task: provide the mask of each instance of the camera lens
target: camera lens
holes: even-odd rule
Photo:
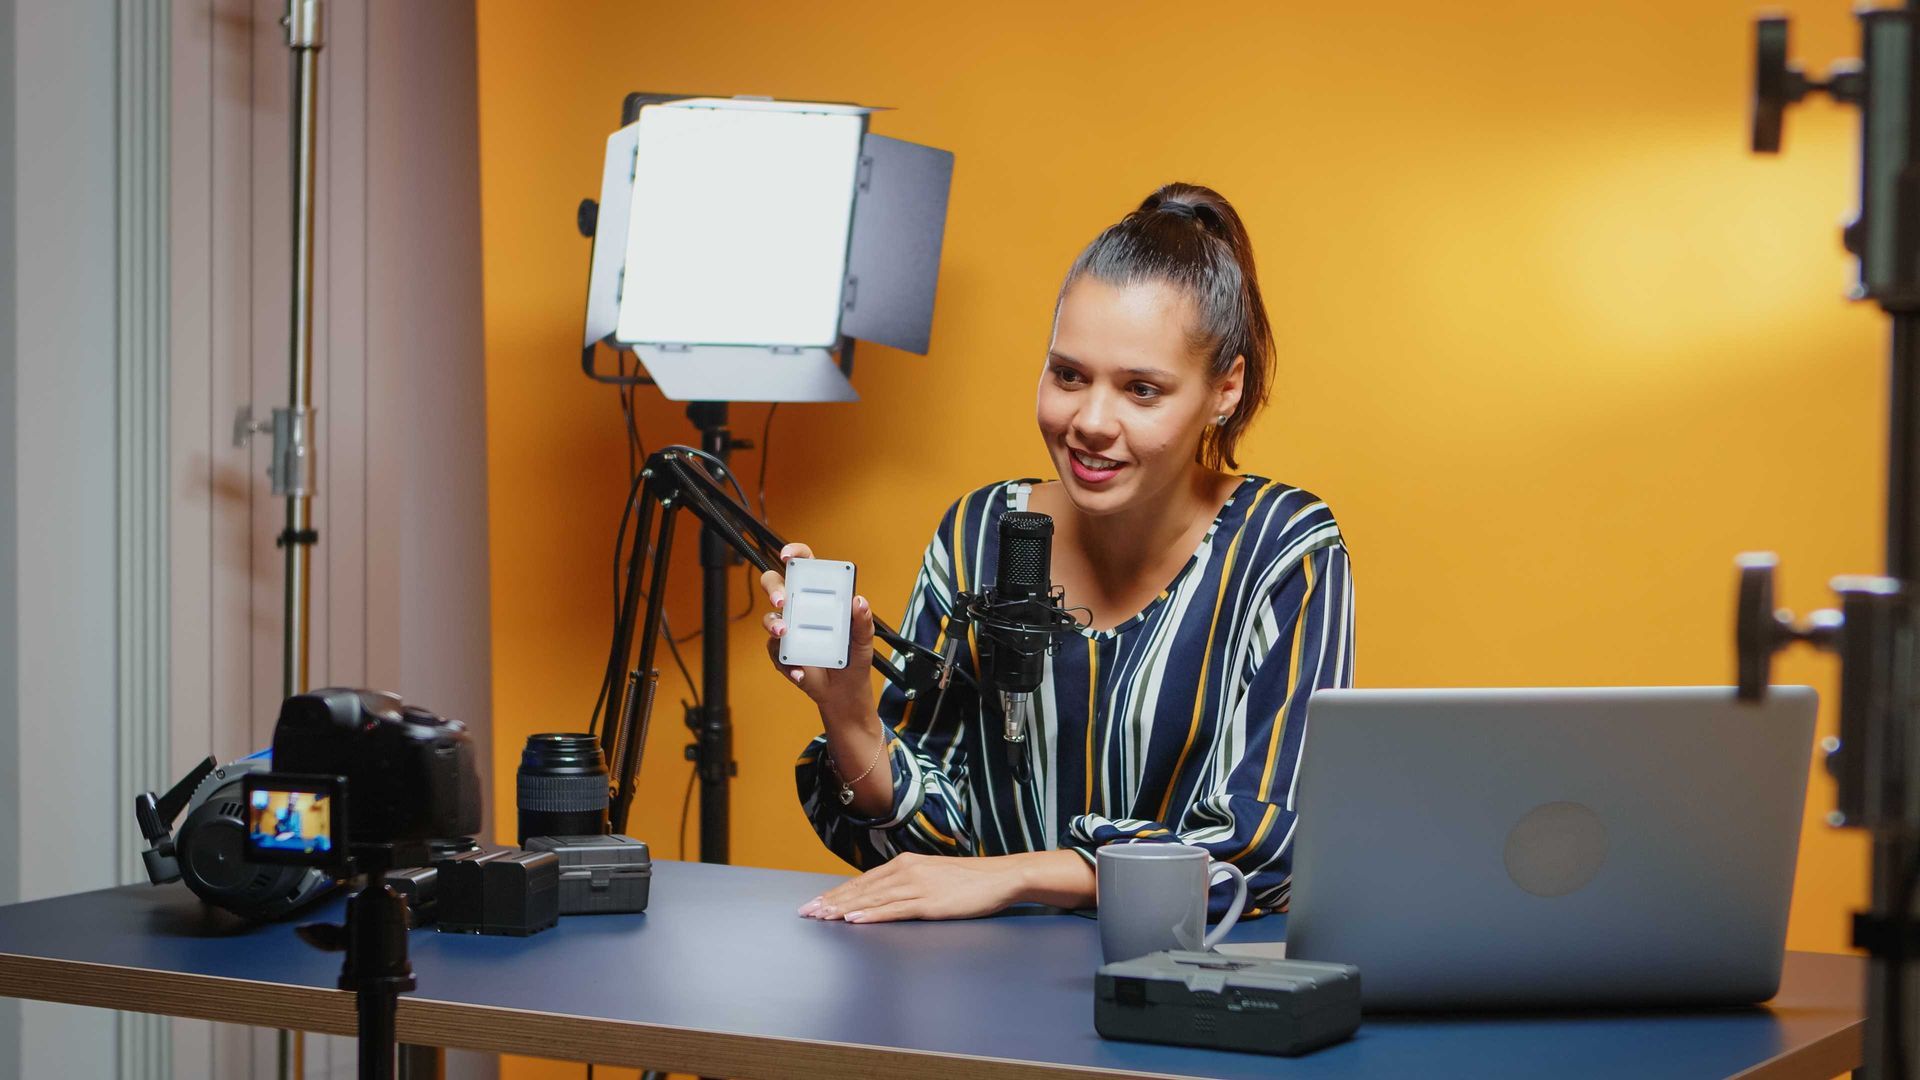
[[[552,733],[529,736],[517,774],[518,837],[522,848],[532,836],[570,836],[604,834],[608,828],[608,774],[602,750],[593,736],[579,733]]]

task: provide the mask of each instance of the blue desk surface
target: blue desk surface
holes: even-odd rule
[[[1781,996],[1767,1008],[1681,1013],[1368,1018],[1352,1041],[1295,1060],[1106,1041],[1094,1033],[1092,985],[1099,949],[1096,923],[1070,915],[1012,916],[970,921],[857,926],[800,919],[793,910],[838,878],[779,871],[660,861],[646,915],[567,917],[555,928],[525,939],[413,932],[410,952],[420,987],[401,1002],[402,1040],[740,1075],[800,1075],[823,1069],[930,1075],[1063,1075],[1083,1071],[1211,1077],[1504,1076],[1707,1077],[1771,1067],[1781,1075],[1833,1075],[1857,1060],[1863,964],[1853,957],[1791,953]],[[341,959],[300,944],[288,923],[253,928],[203,906],[177,885],[113,889],[0,908],[0,993],[221,1019],[253,1014],[257,1024],[338,1031],[351,1022],[347,996],[332,990]],[[1283,920],[1268,917],[1235,929],[1232,941],[1275,940],[1283,935]],[[339,918],[338,899],[296,921]]]

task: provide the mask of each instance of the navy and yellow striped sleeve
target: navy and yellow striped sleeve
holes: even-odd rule
[[[1176,820],[1116,819],[1088,813],[1069,821],[1069,841],[1085,853],[1114,842],[1176,842],[1205,847],[1216,859],[1235,863],[1249,879],[1248,909],[1284,910],[1289,893],[1293,829],[1296,817],[1295,776],[1306,728],[1308,700],[1316,688],[1352,686],[1354,645],[1352,582],[1347,550],[1337,537],[1276,569],[1238,644],[1238,671],[1219,707],[1226,710],[1210,748],[1191,762],[1190,796],[1174,804],[1186,807]],[[1234,893],[1230,882],[1216,883],[1209,900],[1212,916],[1223,914]]]
[[[974,695],[956,679],[934,718],[931,701],[909,701],[904,691],[888,681],[878,703],[879,718],[887,731],[894,794],[892,807],[881,817],[865,818],[848,811],[839,801],[840,782],[827,765],[824,733],[808,744],[796,763],[796,781],[804,812],[827,847],[859,869],[872,869],[901,852],[944,855],[974,855],[976,844],[969,818],[964,749],[968,719],[979,711]],[[964,520],[968,501],[982,496],[976,492],[949,508],[927,549],[899,629],[904,637],[943,654],[947,647],[945,625],[966,572],[953,558],[956,522]],[[963,641],[957,661],[971,672],[975,667],[968,643]]]

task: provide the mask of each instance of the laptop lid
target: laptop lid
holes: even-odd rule
[[[1313,694],[1300,774],[1287,955],[1357,964],[1368,1009],[1752,1003],[1777,992],[1818,699],[1809,687],[1775,687],[1761,705],[1738,703],[1730,687],[1322,691]]]

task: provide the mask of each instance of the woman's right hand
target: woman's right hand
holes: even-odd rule
[[[872,650],[873,622],[870,607],[864,597],[857,596],[853,599],[847,667],[840,669],[781,665],[779,658],[780,640],[784,633],[785,582],[782,574],[766,570],[759,580],[772,608],[762,619],[768,633],[767,648],[770,659],[785,677],[800,687],[820,708],[824,717],[843,715],[866,722],[875,713],[872,680]],[[794,558],[813,558],[812,552],[806,544],[790,543],[779,553],[783,563]]]

